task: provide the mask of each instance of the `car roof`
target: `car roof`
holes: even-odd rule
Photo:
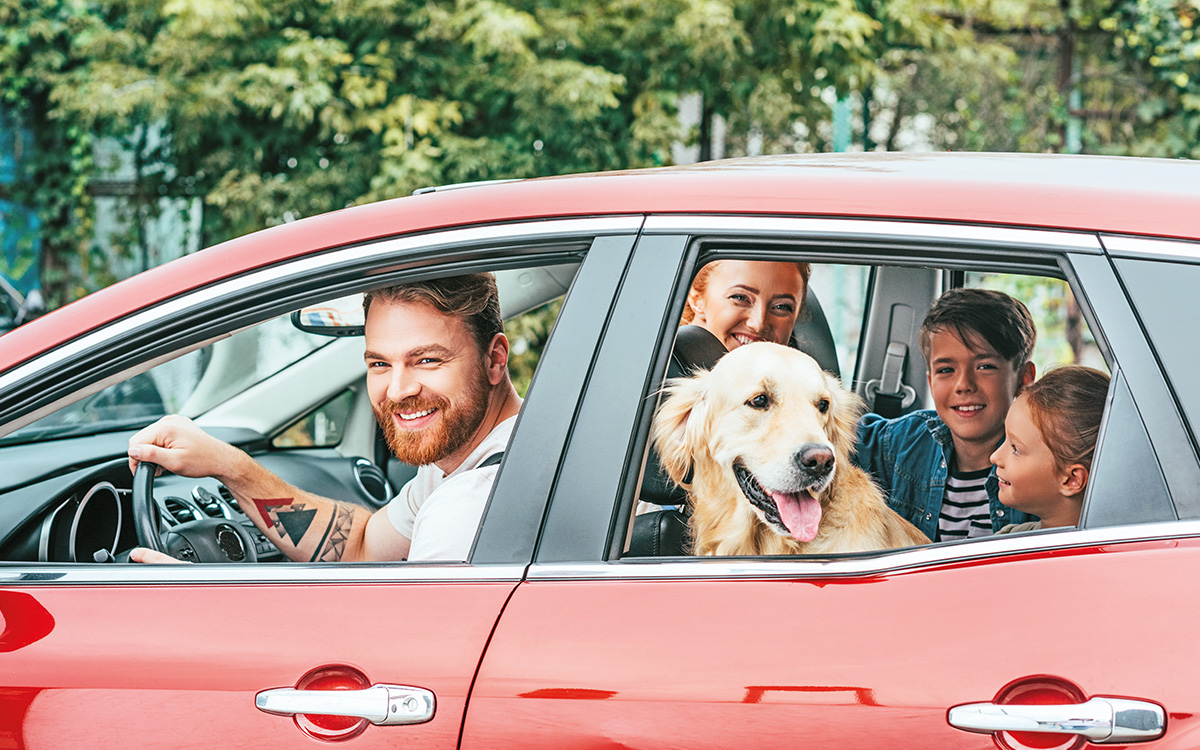
[[[327,213],[233,239],[120,282],[6,334],[0,357],[0,371],[117,318],[131,308],[154,304],[216,280],[332,247],[397,235],[463,225],[559,217],[670,213],[739,214],[881,218],[1095,231],[1200,240],[1200,162],[1119,157],[997,153],[888,152],[882,153],[791,155],[724,160],[677,167],[564,176],[483,184],[459,190],[438,190]]]

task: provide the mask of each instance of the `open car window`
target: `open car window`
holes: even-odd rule
[[[184,342],[177,353],[158,357],[147,367],[132,367],[125,376],[4,436],[0,447],[35,458],[9,477],[5,491],[18,488],[0,507],[0,521],[9,523],[0,542],[0,557],[6,561],[91,562],[96,555],[112,556],[140,544],[131,509],[131,478],[125,454],[130,435],[169,413],[187,416],[212,435],[238,446],[286,481],[308,492],[381,512],[417,470],[396,460],[380,437],[365,384],[363,335],[321,335],[295,325],[290,312],[226,333],[198,346]],[[529,265],[502,264],[496,271],[501,311],[510,345],[509,373],[520,397],[532,395],[531,384],[579,265],[577,248]],[[234,495],[213,477],[188,478],[165,473],[154,482],[154,499],[164,532],[190,522],[225,519],[249,529],[260,562],[285,561],[285,557],[257,532]],[[79,467],[59,480],[46,479],[57,471],[55,457],[70,453]],[[351,299],[361,309],[361,293]]]
[[[1002,291],[1027,305],[1039,333],[1032,357],[1038,375],[1065,365],[1085,365],[1109,374],[1108,359],[1089,322],[1092,317],[1060,270],[1051,276],[1044,270],[1016,274],[1006,263],[991,271],[974,264],[966,271],[948,265],[892,266],[813,262],[807,304],[820,306],[817,324],[802,309],[789,345],[813,356],[826,370],[840,376],[842,387],[857,392],[867,413],[883,406],[895,409],[901,401],[889,402],[877,398],[881,382],[888,382],[888,355],[900,354],[892,383],[909,394],[893,417],[933,408],[917,331],[939,292],[954,285]],[[1141,456],[1156,465],[1146,431],[1131,406],[1123,379],[1115,376],[1106,401],[1101,437],[1094,464],[1095,481],[1089,482],[1080,526],[1169,520],[1170,499],[1164,481],[1141,485],[1139,502],[1130,507],[1128,483],[1116,478],[1118,457],[1141,445]],[[674,481],[654,446],[652,429],[623,555],[637,557],[695,553],[694,500],[679,485],[679,478],[694,488],[697,472],[729,469],[689,465],[676,471]],[[664,386],[695,368],[711,368],[724,349],[696,349],[694,336],[683,327],[666,332],[675,337]],[[741,503],[760,489],[740,466],[727,485]],[[686,429],[721,430],[706,411],[707,421],[688,423]],[[669,399],[662,388],[650,395],[659,408]],[[823,336],[832,340],[831,348],[811,343]],[[676,292],[680,299],[694,290],[681,286]],[[770,507],[756,511],[761,519],[771,515]],[[774,253],[763,258],[777,263],[782,255]],[[740,247],[737,259],[754,257]],[[728,443],[707,435],[713,446]],[[809,260],[799,252],[794,257],[797,262]],[[706,392],[706,407],[716,397]],[[891,479],[872,476],[876,483]],[[870,364],[882,360],[883,368]],[[680,301],[685,310],[692,303]]]

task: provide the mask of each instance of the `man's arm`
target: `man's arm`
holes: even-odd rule
[[[185,418],[171,415],[137,433],[130,441],[130,465],[133,470],[141,460],[150,462],[181,476],[216,478],[232,492],[243,511],[267,537],[290,559],[300,562],[357,561],[364,560],[403,560],[408,554],[411,541],[396,530],[382,511],[373,514],[363,507],[318,496],[296,488],[268,470],[242,451],[209,435]]]

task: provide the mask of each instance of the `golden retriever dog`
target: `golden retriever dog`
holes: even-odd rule
[[[921,531],[890,509],[869,476],[850,462],[862,401],[804,353],[779,344],[760,342],[738,347],[726,355],[710,370],[670,381],[654,421],[651,437],[667,475],[687,490],[692,509],[690,527],[694,555],[786,555],[868,551],[929,543]]]

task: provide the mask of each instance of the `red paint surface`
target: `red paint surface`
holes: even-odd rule
[[[1056,675],[1077,685],[1087,694],[1136,697],[1161,703],[1171,715],[1168,735],[1154,744],[1159,750],[1194,747],[1200,727],[1189,715],[1200,709],[1200,689],[1191,666],[1200,663],[1200,641],[1194,634],[1200,608],[1190,590],[1200,570],[1200,543],[1119,545],[1075,553],[1032,554],[861,579],[788,580],[531,582],[518,588],[490,645],[472,695],[464,735],[463,750],[478,748],[839,748],[995,748],[992,737],[955,730],[945,719],[950,706],[990,700],[1007,684],[1034,675]]]
[[[168,750],[212,748],[311,748],[318,746],[287,717],[265,714],[254,706],[254,695],[263,689],[294,686],[302,676],[319,667],[341,664],[360,671],[373,683],[410,684],[435,691],[438,703],[434,721],[416,726],[370,727],[351,742],[353,748],[455,748],[470,682],[490,630],[513,584],[400,583],[329,585],[258,585],[46,586],[0,591],[5,596],[28,595],[55,618],[52,633],[18,651],[0,654],[0,747],[30,750],[101,747],[154,747]]]
[[[3,629],[0,633],[0,653],[13,652],[35,643],[48,635],[53,631],[55,624],[53,616],[32,596],[23,592],[0,591],[0,620],[3,624]]]

